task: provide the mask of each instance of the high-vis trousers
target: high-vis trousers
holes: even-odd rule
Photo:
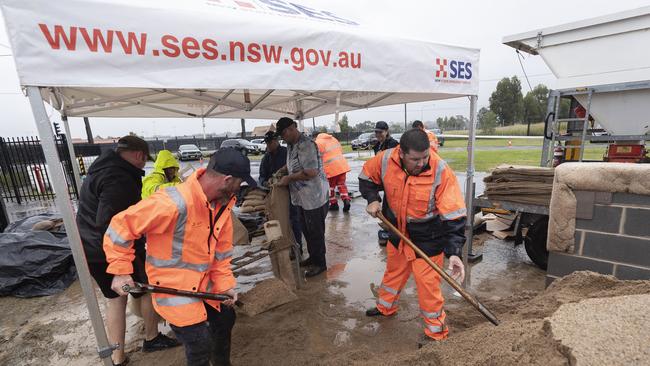
[[[330,196],[329,201],[331,205],[337,204],[336,192],[335,191],[337,187],[342,201],[351,201],[349,196],[348,191],[346,184],[346,173],[342,173],[342,174],[329,178],[328,179],[330,189],[329,190]]]
[[[413,273],[416,284],[420,310],[425,326],[424,331],[427,336],[438,340],[447,338],[448,330],[445,324],[446,315],[443,309],[444,301],[440,287],[441,277],[424,260],[419,258],[411,261],[407,260],[406,255],[400,253],[390,242],[387,246],[387,267],[379,291],[379,297],[377,301],[377,309],[384,315],[390,315],[397,312],[399,296],[409,277]],[[431,257],[432,261],[442,268],[445,254],[441,254]]]

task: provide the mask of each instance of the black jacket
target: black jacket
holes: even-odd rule
[[[286,165],[287,161],[287,147],[279,146],[275,153],[266,152],[264,155],[260,164],[259,179],[259,185],[262,186],[269,180],[271,176],[281,168]]]
[[[373,149],[376,156],[380,151],[388,150],[387,149],[393,148],[399,145],[399,142],[389,135],[386,140],[382,143],[377,142],[373,147]]]
[[[116,152],[110,150],[105,152],[94,161],[90,167],[81,189],[78,206],[78,212],[76,218],[88,263],[98,263],[107,262],[103,248],[103,237],[113,216],[141,200],[142,180],[144,171],[134,166],[119,156]],[[142,240],[135,244],[136,251],[144,252],[144,244]]]

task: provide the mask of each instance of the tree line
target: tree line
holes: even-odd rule
[[[545,85],[539,84],[524,95],[522,91],[521,82],[516,75],[509,78],[505,77],[498,82],[496,88],[491,94],[488,107],[483,107],[477,112],[478,127],[483,134],[493,134],[497,127],[508,126],[516,124],[526,124],[543,122],[546,115],[549,90]],[[465,130],[469,124],[469,119],[461,114],[452,116],[438,117],[435,122],[435,126],[427,126],[428,128],[437,127],[443,130]],[[368,121],[360,122],[351,127],[348,117],[344,114],[340,121],[341,132],[361,132],[372,131],[374,127],[374,122]],[[560,115],[568,115],[570,104],[569,100],[562,100],[560,108]],[[391,131],[398,133],[404,131],[404,123],[389,123]]]

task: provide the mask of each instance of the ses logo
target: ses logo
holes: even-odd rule
[[[436,58],[436,65],[435,80],[436,82],[469,84],[473,75],[472,72],[472,64],[469,62],[455,60],[451,60],[444,58]]]

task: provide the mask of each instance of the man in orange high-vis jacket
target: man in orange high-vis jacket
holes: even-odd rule
[[[155,310],[170,323],[177,337],[184,345],[188,365],[226,365],[230,365],[230,345],[231,331],[235,321],[235,313],[231,305],[238,299],[234,289],[236,282],[231,269],[233,230],[231,220],[231,209],[243,180],[253,187],[255,182],[250,175],[250,161],[236,149],[220,149],[212,157],[206,169],[199,169],[182,184],[159,190],[146,199],[113,217],[104,239],[104,250],[109,264],[107,272],[114,275],[112,289],[120,295],[125,296],[122,286],[126,284],[133,286],[133,267],[131,263],[135,253],[133,241],[143,235],[147,237],[146,259],[145,266],[149,282],[155,285],[189,291],[229,294],[234,299],[222,302],[157,293],[152,295]]]
[[[422,121],[418,120],[415,120],[412,125],[412,128],[416,128],[421,130],[425,132],[426,133],[432,149],[436,152],[438,151],[440,145],[437,136],[433,132],[426,129]]]
[[[382,152],[365,163],[359,178],[360,190],[364,198],[368,201],[367,212],[374,217],[380,212],[439,266],[443,266],[444,256],[449,257],[449,267],[455,280],[462,281],[464,274],[464,267],[460,257],[465,239],[464,232],[466,212],[462,194],[453,171],[430,147],[426,132],[412,128],[401,137],[399,146]],[[378,294],[377,305],[365,313],[369,316],[388,316],[397,313],[399,295],[412,272],[415,279],[421,313],[425,324],[424,336],[419,346],[428,341],[445,339],[448,334],[443,307],[444,301],[440,287],[441,277],[422,259],[417,257],[413,250],[400,240],[399,236],[391,232],[387,249],[387,266]],[[383,210],[380,202],[379,189],[383,187],[387,204]]]
[[[319,133],[315,139],[319,152],[323,161],[323,167],[330,186],[329,195],[329,210],[337,212],[339,208],[336,196],[336,188],[338,187],[339,193],[344,205],[343,211],[347,213],[350,209],[350,200],[346,183],[346,175],[351,169],[343,153],[342,147],[340,143],[334,136],[324,133]]]

